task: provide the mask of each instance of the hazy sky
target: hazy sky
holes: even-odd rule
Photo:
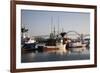
[[[22,18],[21,23],[22,25],[29,29],[28,34],[31,36],[43,35],[47,35],[50,34],[51,30],[51,23],[52,25],[52,29],[53,29],[55,25],[55,29],[57,32],[58,28],[58,23],[59,25],[59,30],[61,31],[62,29],[62,27],[65,32],[72,31],[72,30],[77,32],[81,34],[81,33],[85,34],[89,34],[90,30],[90,14],[88,13],[71,12],[57,11],[45,11],[41,10],[43,11],[37,10],[21,10],[21,20]]]

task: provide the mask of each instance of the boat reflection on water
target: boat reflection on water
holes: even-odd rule
[[[80,46],[82,47],[78,46],[77,47],[73,46],[75,47],[70,47],[66,49],[65,50],[65,45],[57,44],[57,46],[45,46],[45,44],[37,44],[36,46],[35,42],[33,47],[33,43],[28,44],[26,45],[28,49],[26,49],[22,50],[21,62],[23,63],[34,62],[41,62],[56,61],[62,61],[77,60],[86,60],[90,59],[90,52],[89,48],[85,46]],[[33,48],[34,49],[29,49],[29,48]],[[29,46],[30,45],[32,46]]]
[[[58,50],[59,51],[47,51],[45,52],[36,50],[34,51],[30,50],[32,51],[26,51],[22,52],[21,60],[22,58],[21,62],[23,63],[34,62],[42,62],[55,61],[65,61],[78,60],[86,60],[90,59],[90,53],[88,49],[81,51],[81,52],[75,48],[75,50],[73,47],[74,50],[70,52],[64,53]]]

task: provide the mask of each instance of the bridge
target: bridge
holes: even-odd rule
[[[89,38],[90,34],[81,34],[75,31],[69,31],[64,33],[66,33],[66,36],[70,36],[69,37],[73,36],[77,38],[83,39],[88,36]],[[33,37],[50,37],[49,33],[48,35],[44,35],[32,36]]]
[[[75,31],[68,31],[69,32],[66,32],[67,37],[68,36],[72,35],[70,36],[75,36],[75,35],[81,38],[82,37],[86,37],[91,35],[89,34],[81,34]]]

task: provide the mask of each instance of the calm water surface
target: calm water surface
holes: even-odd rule
[[[90,59],[90,54],[88,49],[85,50],[81,52],[78,52],[74,51],[67,53],[62,53],[50,52],[52,53],[44,52],[40,52],[42,53],[35,52],[35,53],[32,51],[23,52],[21,55],[21,61],[22,63],[35,62],[42,62],[55,61],[63,61],[76,60],[86,60]]]

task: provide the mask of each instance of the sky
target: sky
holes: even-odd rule
[[[73,31],[75,31],[81,34],[89,34],[90,32],[90,13],[82,12],[74,12],[58,11],[52,11],[36,10],[21,10],[21,25],[29,29],[28,34],[30,36],[34,36],[45,35],[49,35],[51,32],[51,27],[53,31],[55,26],[55,31],[58,31],[58,24],[59,26],[59,31],[62,31],[62,28],[64,32]]]

